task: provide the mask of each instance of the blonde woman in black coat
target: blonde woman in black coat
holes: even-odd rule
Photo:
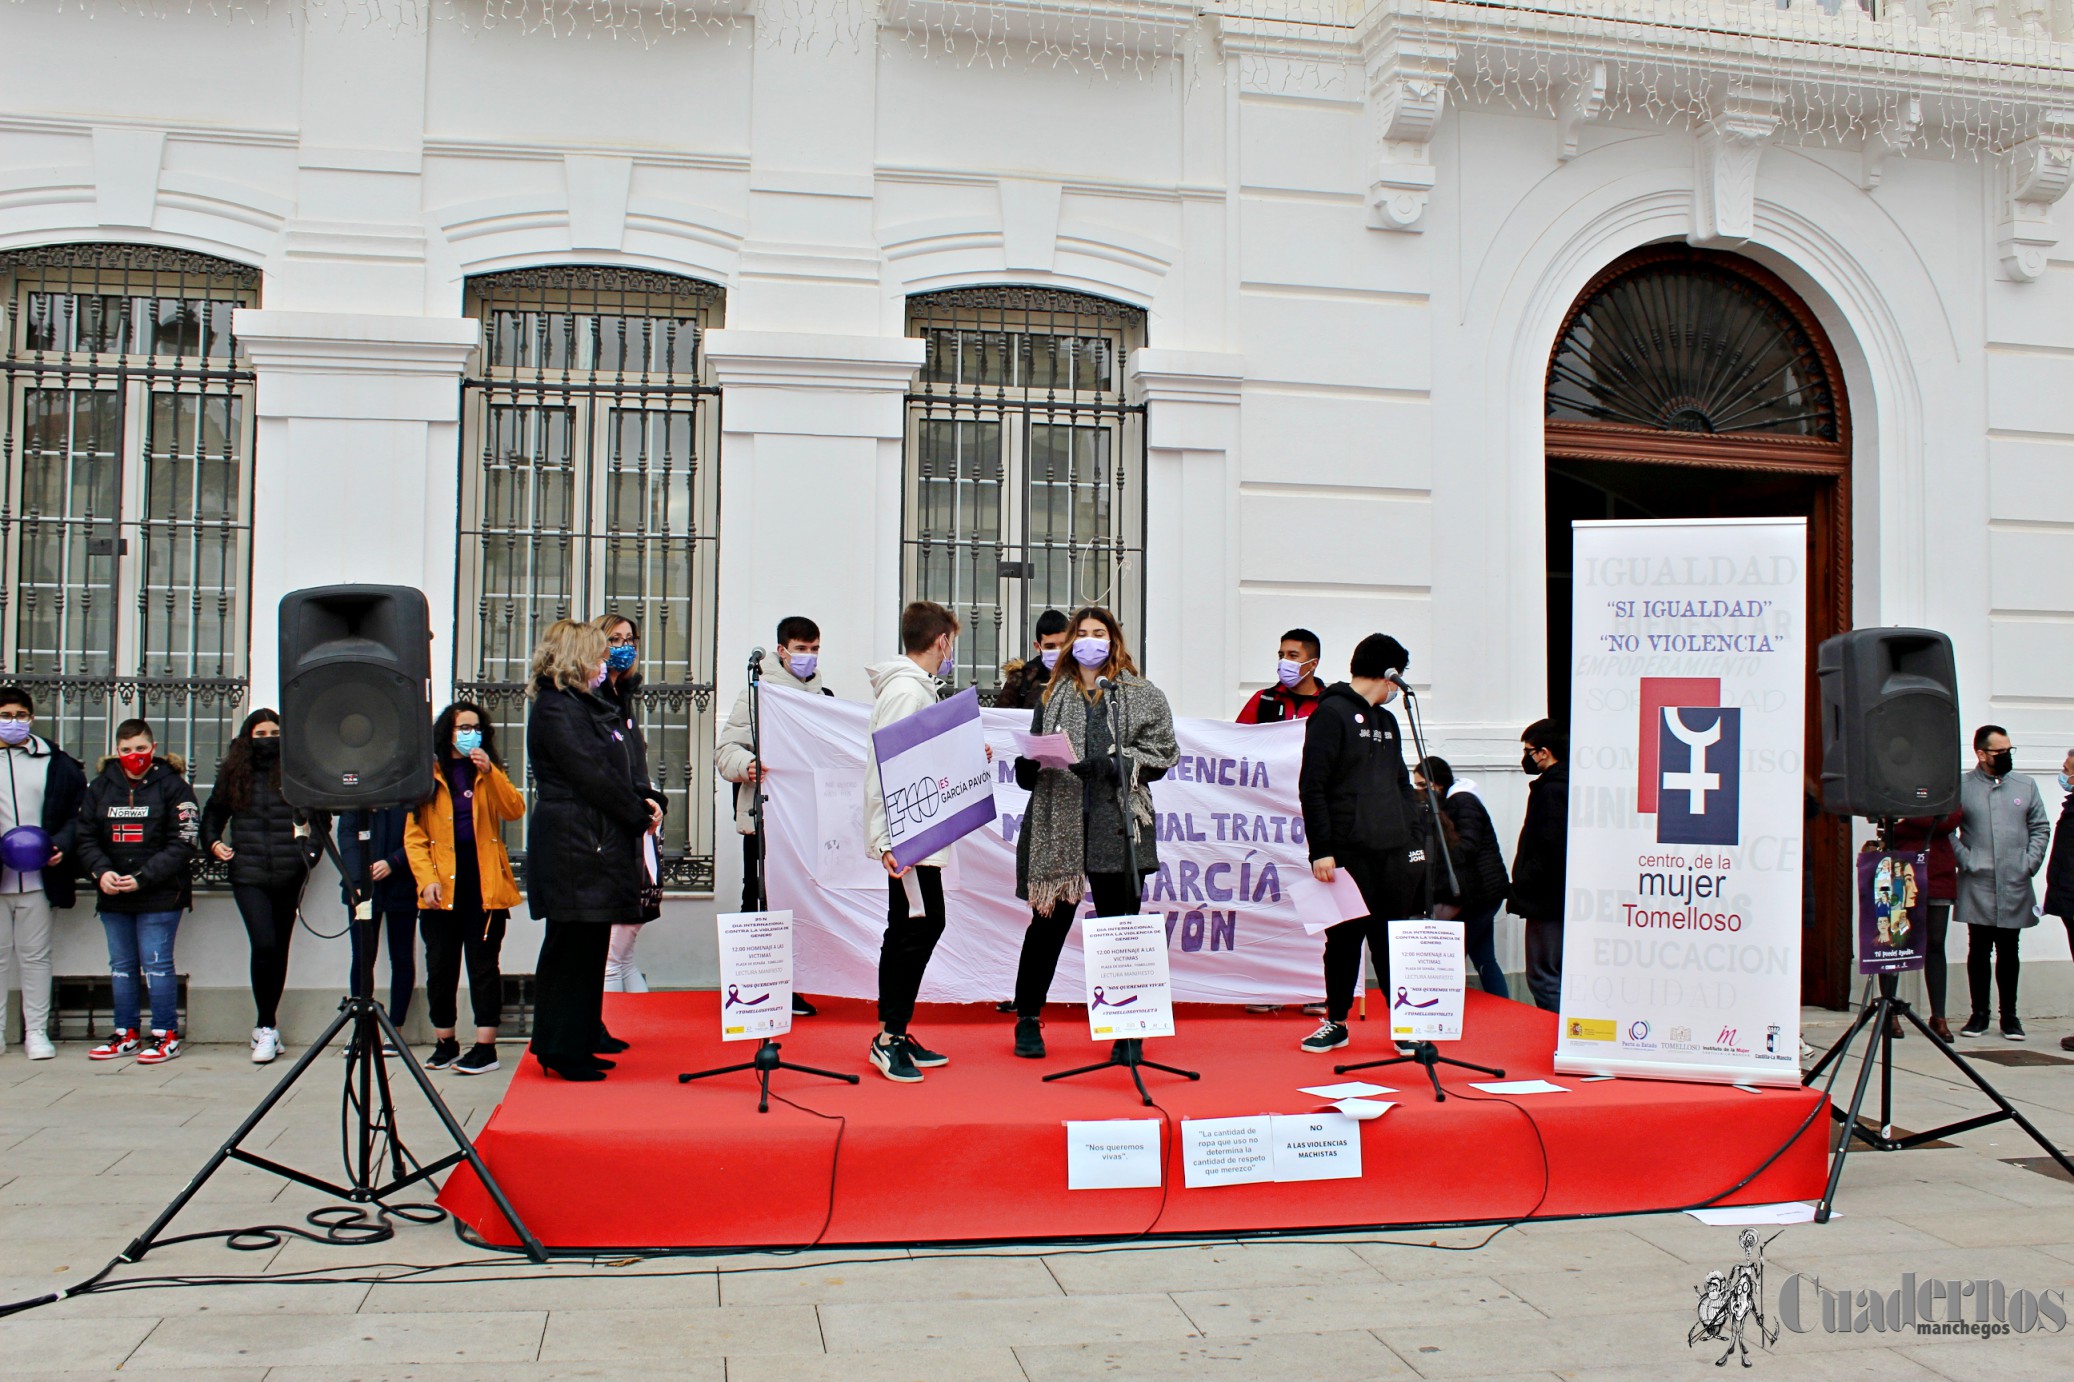
[[[530,1049],[543,1068],[569,1081],[598,1081],[613,1064],[598,1055],[604,973],[613,925],[637,922],[640,914],[640,840],[651,820],[648,804],[635,788],[632,752],[620,708],[598,694],[607,674],[608,638],[597,626],[561,619],[547,630],[532,656],[526,743],[536,793],[527,841],[530,910],[546,927],[536,970],[535,1027]]]

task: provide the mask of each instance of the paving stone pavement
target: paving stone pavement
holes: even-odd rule
[[[119,1276],[264,1277],[266,1281],[97,1292],[0,1320],[0,1375],[10,1382],[127,1377],[218,1382],[336,1382],[681,1378],[701,1382],[1068,1382],[1074,1379],[1584,1379],[1607,1382],[1710,1375],[1721,1345],[1686,1346],[1699,1283],[1740,1260],[1736,1230],[1660,1215],[1530,1224],[1507,1230],[1375,1233],[1093,1250],[1003,1246],[967,1253],[847,1251],[534,1266],[471,1249],[446,1225],[401,1224],[391,1242],[341,1247],[298,1240],[241,1253],[212,1240],[164,1247]],[[171,1066],[95,1065],[76,1044],[48,1063],[0,1055],[0,1303],[80,1283],[141,1230],[286,1068],[253,1069],[242,1048],[196,1047]],[[2009,1123],[1956,1136],[1951,1147],[1851,1156],[1834,1223],[1786,1227],[1768,1249],[1769,1312],[1785,1279],[1797,1271],[1829,1288],[1895,1293],[1905,1274],[2074,1296],[2074,1185],[2012,1163],[2039,1150]],[[1881,1331],[1827,1332],[1809,1288],[1802,1325],[1753,1357],[1752,1377],[1895,1381],[2074,1377],[2074,1327],[1989,1339]],[[301,1221],[323,1198],[250,1167],[229,1166],[169,1232]],[[312,1077],[263,1125],[253,1145],[325,1174],[338,1165],[338,1084]],[[1920,1038],[1897,1044],[1896,1120],[1919,1128],[1988,1107]],[[2074,1148],[2074,1064],[2009,1067],[1979,1067],[2060,1145]],[[510,1078],[506,1071],[476,1079],[436,1076],[467,1127],[480,1127]],[[398,1097],[416,1151],[434,1146],[433,1125],[405,1088]],[[1843,1027],[1838,1015],[1809,1010],[1809,1039],[1821,1045]],[[1647,1176],[1647,1146],[1609,1146]],[[2038,1030],[2026,1050],[2057,1053],[2058,1031]],[[397,1265],[469,1264],[397,1280]]]

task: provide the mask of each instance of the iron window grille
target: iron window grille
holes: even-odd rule
[[[1123,621],[1143,666],[1145,408],[1126,398],[1124,368],[1130,351],[1144,345],[1146,317],[1140,309],[1097,297],[1045,288],[985,287],[920,294],[908,298],[908,333],[926,341],[926,359],[907,402],[902,569],[903,600],[930,599],[950,607],[962,621],[954,682],[976,685],[987,700],[999,689],[1005,661],[1029,656],[1033,625],[1044,609],[1103,604]]]
[[[199,794],[206,794],[247,692],[254,376],[231,331],[233,310],[258,304],[258,271],[203,255],[136,245],[85,244],[0,253],[0,300],[5,312],[0,368],[6,386],[0,444],[5,470],[0,516],[0,679],[30,691],[41,731],[92,767],[109,750],[114,724],[133,715],[151,720],[163,750],[185,757]],[[196,865],[198,883],[222,886],[212,861]]]
[[[464,381],[455,691],[483,705],[496,725],[502,754],[515,777],[524,774],[525,685],[530,655],[541,633],[556,619],[622,613],[639,625],[642,719],[652,774],[670,802],[662,842],[664,887],[674,891],[710,892],[714,875],[713,705],[719,488],[718,455],[719,394],[708,380],[701,341],[723,319],[723,289],[697,280],[648,271],[578,266],[518,270],[468,280],[468,310],[482,325],[485,344],[476,376]]]

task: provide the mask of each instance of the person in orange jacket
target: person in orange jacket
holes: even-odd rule
[[[495,750],[494,727],[481,706],[459,701],[443,711],[434,725],[435,785],[433,795],[410,814],[404,843],[418,893],[420,926],[426,951],[426,992],[437,1043],[424,1065],[470,1076],[499,1069],[495,1043],[501,1015],[500,952],[510,910],[521,898],[502,836],[502,824],[525,816],[525,801],[505,773]],[[457,1040],[457,986],[465,954],[476,1030],[475,1044],[464,1055]]]

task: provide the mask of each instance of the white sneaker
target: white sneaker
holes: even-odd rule
[[[636,966],[629,964],[626,968],[623,991],[629,993],[649,993],[649,987],[642,971]]]
[[[31,1032],[26,1035],[24,1045],[27,1058],[31,1061],[53,1059],[56,1055],[56,1050],[54,1045],[46,1034],[41,1032]]]
[[[252,1030],[251,1041],[251,1059],[253,1063],[262,1064],[269,1063],[278,1057],[281,1052],[281,1044],[278,1028],[257,1027]]]

